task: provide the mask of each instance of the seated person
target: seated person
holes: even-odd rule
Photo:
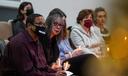
[[[39,37],[40,35],[44,35],[44,33],[41,33],[45,31],[41,29],[44,29],[43,24],[39,24],[45,21],[44,20],[44,19],[42,15],[38,14],[32,14],[28,16],[26,23],[26,30],[20,33],[11,39],[9,43],[7,45],[6,56],[11,67],[15,68],[16,70],[19,74],[18,76],[65,76],[66,74],[61,70],[57,71],[51,68],[47,63],[44,52],[44,48],[41,43],[40,44]]]
[[[95,25],[98,27],[102,37],[103,37],[107,44],[110,38],[110,34],[108,30],[106,25],[107,17],[107,13],[105,9],[101,7],[97,7],[99,8],[96,8],[94,13],[95,19],[94,18],[95,22]]]
[[[62,62],[67,59],[77,56],[81,55],[82,54],[81,51],[81,47],[75,48],[75,47],[69,37],[68,34],[70,35],[70,30],[67,30],[65,26],[64,30],[65,28],[66,30],[62,32],[64,33],[61,39],[59,40],[58,41],[58,45],[60,52],[60,56],[61,62]],[[65,35],[64,36],[64,34],[65,34]]]
[[[92,31],[91,28],[93,24],[93,18],[92,20],[93,14],[92,16],[93,12],[93,11],[89,9],[84,9],[80,11],[78,15],[77,20],[78,25],[73,26],[72,29],[70,36],[71,39],[74,45],[77,47],[81,46],[82,48],[83,53],[86,54],[92,54],[96,56],[98,58],[102,58],[104,55],[105,43],[102,37],[102,36],[96,34],[96,32]]]
[[[80,11],[78,15],[77,20],[78,25],[76,25],[72,26],[71,33],[70,32],[70,37],[72,41],[76,48],[79,48],[81,45],[81,50],[79,51],[83,54],[75,57],[73,57],[68,59],[63,62],[68,61],[71,66],[70,65],[69,71],[70,71],[77,75],[82,76],[97,76],[98,71],[100,71],[98,66],[99,64],[99,58],[102,58],[104,56],[103,52],[104,54],[103,45],[104,47],[104,42],[103,38],[99,35],[98,35],[90,29],[92,27],[93,23],[92,17],[93,17],[92,15],[93,13],[91,9],[84,9]],[[96,75],[93,75],[94,74]]]

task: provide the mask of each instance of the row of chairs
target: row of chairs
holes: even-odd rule
[[[9,38],[11,35],[12,37],[12,31],[11,22],[1,21],[0,22],[0,39],[5,40]]]
[[[8,40],[8,38],[12,36],[12,29],[11,22],[4,21],[0,21],[0,76],[10,76],[14,75],[17,76],[14,74],[10,74],[12,73],[16,73],[11,71],[13,70],[9,71],[11,70],[9,68],[5,68],[4,65],[3,61],[4,59],[3,60],[4,56],[4,52],[6,44],[6,40]]]

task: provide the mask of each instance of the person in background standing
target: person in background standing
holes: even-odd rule
[[[33,13],[34,13],[33,7],[31,3],[29,2],[22,2],[19,7],[18,9],[18,13],[17,18],[12,21],[12,28],[13,36],[17,35],[19,32],[24,31],[26,26],[24,25],[26,25],[26,21],[27,17]]]

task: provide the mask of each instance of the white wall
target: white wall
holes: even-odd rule
[[[76,21],[76,18],[78,14],[81,9],[88,8],[95,9],[97,7],[101,6],[106,8],[107,4],[107,1],[109,0],[21,0],[24,1],[28,1],[32,2],[32,3],[34,7],[35,12],[38,13],[42,14],[45,18],[46,18],[48,14],[51,10],[55,8],[59,8],[63,10],[66,14],[67,16],[67,24],[70,25],[74,25]]]

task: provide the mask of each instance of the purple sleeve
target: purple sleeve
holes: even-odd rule
[[[51,71],[47,72],[43,71],[39,71],[41,70],[35,68],[33,65],[33,63],[28,52],[29,51],[27,47],[23,44],[17,44],[13,45],[15,44],[10,44],[8,50],[9,48],[9,57],[13,62],[17,69],[22,75],[23,73],[23,76],[55,76],[55,75],[54,71],[52,74]]]

